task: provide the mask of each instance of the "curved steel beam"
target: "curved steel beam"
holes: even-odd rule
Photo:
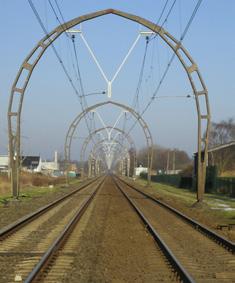
[[[101,149],[98,147],[102,146],[102,145],[105,141],[109,141],[106,139],[104,139],[95,144],[92,150],[91,151],[91,152],[95,157],[98,149],[99,150]],[[120,146],[120,149],[117,151],[121,154],[122,154],[123,150],[124,152],[129,154],[128,149],[125,145],[124,147],[123,144],[122,144],[117,140],[111,140],[116,143]],[[120,156],[120,157],[121,158],[123,156]]]
[[[197,65],[188,52],[183,46],[181,42],[176,39],[168,32],[163,28],[143,18],[127,13],[113,9],[107,9],[78,17],[58,26],[52,31],[41,39],[25,59],[20,67],[12,86],[8,109],[8,120],[9,146],[11,177],[12,191],[14,196],[17,197],[19,193],[20,153],[20,136],[21,116],[24,94],[34,69],[40,59],[48,47],[63,33],[68,29],[73,27],[83,22],[102,16],[110,14],[116,15],[138,23],[146,27],[155,33],[171,48],[178,58],[182,65],[187,75],[193,92],[195,96],[196,107],[197,111],[198,129],[198,139],[197,137],[198,149],[197,176],[197,198],[200,202],[203,198],[205,183],[205,176],[207,159],[210,119],[210,113],[208,96],[208,92]],[[203,132],[202,123],[204,120],[206,124],[206,128],[205,137],[203,137]],[[205,109],[203,113],[203,105]],[[204,155],[202,155],[202,147]]]

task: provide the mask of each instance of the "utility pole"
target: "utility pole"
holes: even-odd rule
[[[8,145],[8,151],[7,155],[8,159],[8,172],[7,170],[8,174],[8,177],[9,181],[11,177],[10,164],[10,157],[9,144]]]
[[[169,172],[169,162],[170,156],[170,152],[168,149],[167,156],[167,160],[166,173],[167,175]]]
[[[173,170],[173,174],[175,174],[175,148],[173,151],[173,162],[172,160],[173,166],[172,165],[173,169],[172,167]]]

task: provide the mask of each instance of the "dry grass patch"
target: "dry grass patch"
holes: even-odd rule
[[[55,186],[60,184],[64,184],[65,182],[65,178],[63,177],[54,178],[52,177],[39,174],[35,174],[27,173],[23,172],[21,176],[20,185],[23,191],[26,187],[47,187],[51,185]],[[7,175],[0,175],[0,196],[4,196],[9,195],[11,194],[11,190],[10,181]]]

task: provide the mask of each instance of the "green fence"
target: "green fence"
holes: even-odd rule
[[[216,192],[219,193],[225,194],[231,196],[231,197],[235,197],[235,178],[223,177],[217,177],[215,183]]]
[[[183,188],[190,189],[192,188],[192,178],[190,177],[184,177],[178,174],[170,175],[162,174],[164,175],[152,175],[151,178],[152,181],[166,184],[179,188]],[[146,179],[147,179],[147,174],[141,174],[141,178]]]
[[[209,193],[217,193],[230,196],[231,197],[235,197],[235,178],[221,177],[217,177],[214,170],[210,169],[207,173],[206,188],[206,192]],[[151,181],[170,185],[178,188],[182,188],[192,190],[196,189],[195,188],[195,184],[192,177],[187,177],[179,175],[155,175],[151,176]],[[146,179],[147,179],[147,174],[141,174],[141,178]]]
[[[206,186],[206,192],[217,193],[219,193],[227,195],[233,197],[235,197],[235,178],[233,177],[218,177],[218,172],[216,166],[209,166],[211,167],[207,167]]]

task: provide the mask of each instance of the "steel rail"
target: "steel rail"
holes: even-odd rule
[[[57,205],[68,198],[75,194],[84,189],[93,183],[97,181],[100,177],[94,179],[89,182],[87,182],[81,186],[77,189],[66,195],[46,205],[27,215],[22,217],[16,221],[0,229],[0,241],[4,240],[5,237],[15,232],[19,229],[32,221]]]
[[[194,283],[195,281],[185,269],[180,262],[175,256],[173,253],[160,236],[154,228],[149,221],[131,198],[126,194],[117,181],[113,176],[113,180],[115,184],[136,212],[141,219],[144,224],[157,243],[160,248],[172,266],[179,276],[182,281],[182,282],[189,283]]]
[[[235,253],[235,243],[218,234],[197,221],[189,217],[176,209],[165,203],[141,191],[131,184],[116,176],[119,180],[124,183],[132,189],[136,191],[141,194],[155,203],[159,204],[162,207],[172,212],[191,226],[197,231],[208,237],[210,239],[217,243],[219,245],[225,248],[229,251],[233,253]]]
[[[25,279],[24,283],[29,283],[34,281],[40,274],[46,266],[46,265],[59,249],[61,249],[67,239],[74,229],[76,225],[81,218],[99,189],[102,185],[104,182],[105,178],[103,178],[94,191],[82,204],[81,206],[73,217],[69,222],[64,229],[53,243],[45,253],[37,264],[34,268],[29,274],[27,278]]]

